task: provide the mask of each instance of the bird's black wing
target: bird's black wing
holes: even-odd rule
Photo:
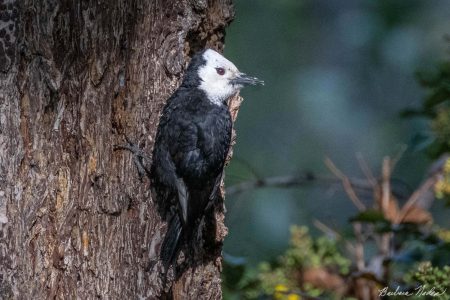
[[[176,258],[180,247],[181,239],[190,238],[196,227],[196,221],[202,217],[208,204],[213,200],[219,186],[224,163],[229,146],[231,133],[231,120],[227,108],[220,108],[207,104],[199,102],[193,105],[196,99],[175,97],[165,109],[160,121],[160,126],[156,142],[158,144],[158,136],[165,137],[159,139],[165,143],[164,148],[159,144],[158,148],[166,149],[156,156],[163,157],[164,165],[166,169],[161,176],[171,177],[167,182],[174,189],[178,199],[177,204],[177,212],[170,220],[167,234],[162,248],[161,255],[167,266]]]
[[[204,208],[207,204],[209,197],[205,197],[204,193],[209,189],[208,184],[205,183],[205,190],[194,188],[198,185],[193,182],[199,182],[204,164],[203,159],[203,153],[198,144],[198,129],[194,121],[185,118],[183,114],[169,123],[171,139],[172,143],[168,144],[168,153],[170,164],[174,167],[175,173],[173,185],[176,190],[177,200],[176,210],[170,218],[166,235],[161,248],[161,258],[164,263],[166,269],[171,265],[176,258],[184,240],[190,240],[195,229],[196,218],[203,213]],[[172,116],[177,115],[172,112]]]

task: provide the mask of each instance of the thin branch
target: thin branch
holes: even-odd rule
[[[246,168],[254,177],[259,178],[260,176],[260,174],[256,168],[254,167],[247,161],[238,157],[233,157],[233,161],[234,163],[236,162]]]
[[[354,246],[355,250],[355,260],[358,271],[361,271],[365,269],[364,248],[364,238],[362,232],[362,224],[358,222],[354,222],[353,225],[354,232],[356,241]]]
[[[406,216],[420,198],[423,195],[431,188],[433,187],[438,179],[438,176],[434,176],[427,179],[411,196],[401,209],[395,221],[395,225],[401,223]]]
[[[227,196],[233,196],[248,191],[259,188],[267,188],[269,187],[280,188],[301,187],[312,183],[333,184],[341,183],[341,180],[334,177],[326,176],[317,176],[311,173],[306,173],[302,175],[294,175],[280,176],[268,177],[246,181],[227,187],[226,192]],[[351,186],[358,189],[371,190],[372,186],[367,180],[355,178],[349,179]]]
[[[344,189],[354,205],[358,208],[359,211],[363,211],[366,210],[366,207],[359,198],[353,188],[348,178],[346,178],[343,182]]]
[[[377,186],[377,180],[374,175],[367,162],[364,158],[361,153],[357,153],[356,156],[360,167],[362,171],[366,177],[369,182],[371,183],[374,188]]]
[[[384,215],[386,214],[389,207],[389,204],[391,192],[390,182],[391,170],[391,161],[389,157],[384,157],[382,165],[382,174],[381,191],[380,208]]]
[[[342,241],[342,239],[345,243],[345,248],[346,246],[347,250],[351,255],[355,255],[356,250],[354,246],[351,242],[347,240],[342,238],[342,237],[339,233],[320,221],[314,218],[313,222],[314,226],[325,234],[332,237],[338,241]]]
[[[346,175],[341,171],[337,168],[330,158],[326,157],[324,161],[325,164],[332,173],[338,178],[342,180],[344,180],[346,177]]]
[[[341,172],[329,158],[325,158],[325,164],[334,175],[340,179],[341,179],[343,187],[353,204],[357,207],[359,211],[363,211],[367,208],[365,206],[358,197],[354,190],[348,177]]]
[[[403,145],[400,146],[400,148],[397,153],[391,161],[391,170],[394,170],[395,167],[399,161],[403,156],[408,147],[406,147],[408,146],[403,144]]]
[[[325,234],[333,238],[334,239],[339,240],[342,238],[340,234],[336,231],[327,226],[327,225],[316,219],[315,220],[314,218],[313,223],[314,226]]]
[[[389,157],[385,157],[383,160],[382,169],[381,195],[380,203],[381,211],[386,219],[389,212],[390,203],[391,199],[391,179],[392,169],[393,165],[395,165]],[[391,233],[383,233],[381,237],[379,245],[379,250],[383,256],[387,256],[389,252],[391,237]]]
[[[313,177],[303,176],[278,176],[274,177],[268,177],[260,179],[251,180],[236,184],[226,188],[226,195],[229,196],[235,195],[241,193],[245,191],[251,190],[262,187],[277,187],[284,188],[296,186],[302,186],[315,180]]]

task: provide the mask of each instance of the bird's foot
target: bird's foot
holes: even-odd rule
[[[115,145],[114,147],[114,151],[121,150],[127,150],[133,153],[133,160],[136,167],[137,168],[140,181],[142,181],[144,176],[146,176],[150,179],[150,171],[145,166],[146,163],[150,163],[151,159],[145,152],[136,145],[130,141],[128,137],[124,136],[127,143],[126,145]]]

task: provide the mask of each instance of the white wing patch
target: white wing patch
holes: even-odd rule
[[[182,216],[184,224],[188,223],[187,222],[188,204],[189,198],[189,194],[187,190],[186,186],[182,178],[178,178],[176,182],[176,185],[178,193],[178,198],[182,213]]]

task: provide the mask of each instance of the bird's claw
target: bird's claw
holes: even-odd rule
[[[136,145],[130,141],[130,139],[125,135],[125,139],[127,143],[127,145],[115,145],[114,147],[114,151],[121,150],[126,150],[130,151],[133,155],[133,161],[138,171],[138,173],[140,181],[143,181],[143,177],[146,176],[150,179],[150,172],[144,165],[145,161],[150,162],[151,158],[147,156],[145,152]]]

